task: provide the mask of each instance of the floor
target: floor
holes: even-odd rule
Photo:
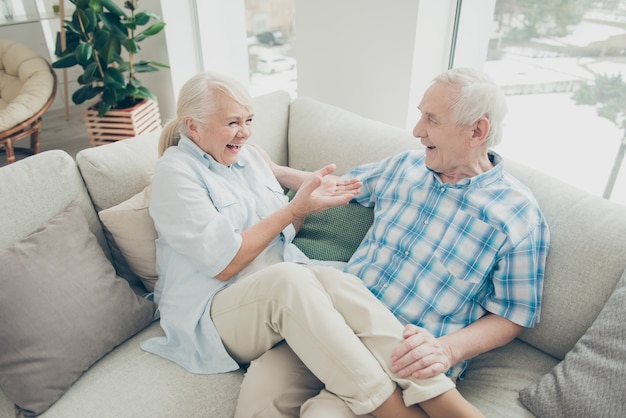
[[[65,109],[61,108],[47,111],[43,117],[40,145],[40,151],[56,149],[60,149],[64,150],[73,157],[80,151],[91,146],[85,124],[83,120],[82,108],[78,106],[70,106],[69,116],[69,120],[66,120]],[[27,137],[19,140],[16,144],[15,149],[16,160],[27,158],[30,155],[28,149],[31,139]],[[7,165],[5,151],[3,147],[0,151],[0,166]]]

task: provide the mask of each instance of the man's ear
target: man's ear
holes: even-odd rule
[[[478,146],[482,145],[485,141],[488,133],[490,129],[490,122],[486,117],[482,117],[472,125],[472,133],[471,144],[474,146]]]

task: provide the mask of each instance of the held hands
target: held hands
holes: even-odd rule
[[[310,213],[320,212],[329,208],[348,204],[351,199],[359,193],[362,184],[356,179],[341,180],[336,176],[330,174],[336,169],[336,164],[330,164],[308,175],[291,202],[292,210],[296,218],[303,218]]]
[[[439,339],[435,338],[430,332],[420,327],[410,324],[405,327],[403,335],[405,339],[403,343],[393,352],[391,370],[401,377],[413,376],[414,378],[423,379],[447,372],[453,364],[452,359],[452,352],[449,346]]]

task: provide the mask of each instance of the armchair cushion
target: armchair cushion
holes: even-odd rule
[[[0,40],[0,131],[5,131],[27,120],[44,108],[55,90],[55,81],[48,62],[36,52],[23,44],[7,40]]]

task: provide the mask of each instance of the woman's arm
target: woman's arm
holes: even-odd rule
[[[331,207],[345,205],[359,192],[352,184],[345,186],[333,180],[334,176],[327,177],[335,170],[335,165],[331,164],[317,171],[310,173],[303,172],[304,178],[294,198],[287,204],[242,233],[242,243],[238,252],[225,269],[215,277],[224,281],[228,280],[244,268],[257,257],[282,230],[290,224],[298,224],[309,214],[322,211]]]
[[[283,188],[290,190],[298,190],[307,177],[310,173],[305,171],[299,170],[286,166],[279,165],[272,161],[268,154],[263,149],[256,145],[248,144],[248,146],[252,146],[259,152],[270,167],[274,175]],[[328,181],[332,187],[333,184],[345,188],[350,188],[356,190],[361,186],[360,182],[355,179],[347,179],[341,180],[337,177],[332,175],[324,176],[324,181]]]

